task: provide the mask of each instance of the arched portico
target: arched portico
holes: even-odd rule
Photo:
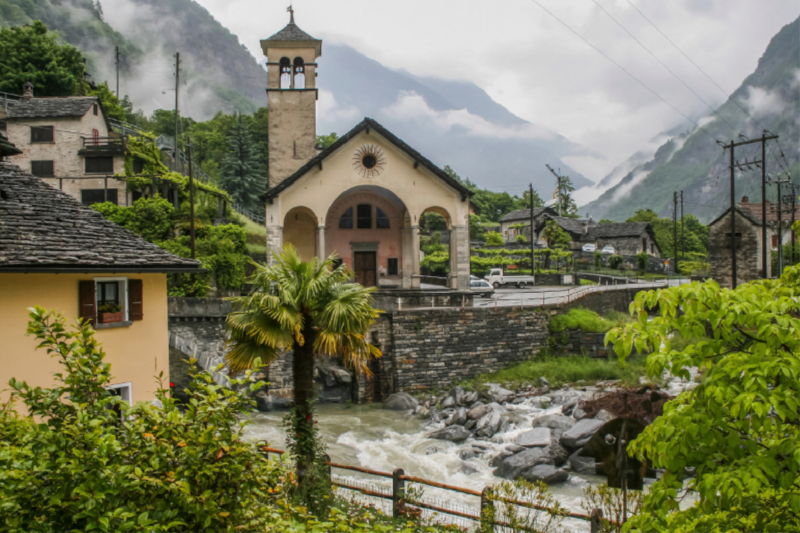
[[[445,208],[438,206],[432,206],[424,209],[420,215],[431,212],[440,215],[445,221],[447,225],[449,253],[449,269],[447,286],[454,289],[458,288],[458,242],[463,236],[459,234],[459,228],[454,227],[452,215]]]
[[[318,255],[318,231],[315,214],[307,207],[300,206],[292,209],[287,213],[284,219],[283,230],[283,244],[290,243],[297,249],[299,254],[303,261],[309,261]]]

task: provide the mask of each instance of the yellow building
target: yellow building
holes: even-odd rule
[[[96,329],[96,337],[105,350],[113,377],[112,387],[124,399],[132,402],[152,400],[157,386],[154,377],[163,371],[166,386],[169,382],[168,345],[167,274],[173,272],[202,272],[199,262],[175,256],[108,220],[90,208],[9,162],[0,162],[0,385],[3,390],[11,377],[27,381],[30,386],[53,386],[53,373],[63,370],[61,366],[43,350],[36,350],[37,340],[26,335],[29,308],[37,305],[60,312],[70,320],[81,317],[91,321]],[[0,392],[0,400],[8,399],[8,392]]]
[[[302,31],[295,23],[293,15],[290,24],[261,43],[268,67],[269,137],[269,190],[262,198],[266,203],[267,257],[287,243],[293,243],[305,260],[335,254],[355,272],[355,280],[367,286],[408,289],[421,287],[419,218],[428,211],[440,214],[447,222],[450,265],[447,286],[452,289],[469,290],[470,265],[469,235],[470,191],[376,121],[366,118],[331,146],[321,151],[316,148],[316,60],[322,53],[321,42]]]

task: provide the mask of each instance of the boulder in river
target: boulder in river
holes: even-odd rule
[[[583,392],[568,388],[550,392],[548,395],[551,399],[553,405],[565,405],[575,400],[581,400],[586,396]]]
[[[399,410],[397,411],[414,409],[418,404],[417,400],[407,393],[399,392],[390,395],[383,403],[383,408],[389,410]]]
[[[263,390],[259,390],[255,395],[256,407],[257,410],[263,412],[272,411],[272,403],[269,396],[267,392]]]
[[[494,472],[494,475],[500,477],[511,480],[517,479],[526,470],[540,463],[551,461],[546,457],[545,448],[529,448],[519,453],[504,458],[499,461],[498,466]]]
[[[446,409],[452,407],[456,405],[456,403],[453,397],[451,396],[446,396],[442,401],[440,407],[442,409]]]
[[[532,482],[536,482],[541,481],[549,485],[550,484],[566,481],[569,477],[567,472],[552,465],[548,464],[539,464],[522,472],[521,477],[527,481]]]
[[[603,421],[605,423],[618,418],[605,409],[600,409],[594,417],[594,419]]]
[[[492,410],[491,406],[487,404],[484,404],[469,410],[467,414],[468,418],[477,420],[482,418]]]
[[[467,414],[467,410],[463,407],[459,407],[451,417],[451,420],[453,420],[453,424],[459,425],[463,425],[468,421]]]
[[[588,415],[585,410],[584,410],[580,407],[576,406],[573,411],[572,413],[572,417],[576,420],[581,420],[589,417],[588,416]]]
[[[492,411],[483,416],[478,422],[476,426],[476,434],[479,436],[483,436],[489,438],[493,436],[499,430],[502,419],[500,412],[496,411]]]
[[[507,389],[503,388],[498,385],[489,389],[488,393],[491,399],[495,402],[499,404],[505,403],[514,397],[514,392]]]
[[[477,420],[473,419],[469,419],[464,425],[465,429],[471,430],[472,429],[477,425]]]
[[[538,380],[539,384],[543,387],[549,387],[550,383],[544,376],[538,378]]]
[[[538,427],[521,434],[515,439],[515,444],[524,447],[530,447],[547,446],[551,444],[552,435],[551,433],[551,429],[546,427]]]
[[[448,427],[435,431],[428,435],[428,438],[443,440],[447,440],[453,442],[460,442],[465,440],[471,435],[470,431],[461,426],[453,425]]]
[[[453,398],[456,405],[461,405],[464,403],[464,399],[465,393],[462,387],[458,386],[454,386],[450,391],[448,395],[449,397]]]
[[[478,454],[477,454],[475,449],[471,448],[465,448],[467,449],[460,450],[458,454],[460,459],[465,460],[463,461],[477,457]]]
[[[478,401],[478,393],[473,391],[465,394],[463,400],[463,405],[470,406],[477,401]]]
[[[438,423],[441,421],[441,417],[439,412],[436,408],[435,406],[431,406],[430,409],[430,419],[432,423]]]
[[[575,425],[575,420],[566,416],[559,414],[551,414],[536,418],[532,422],[532,428],[546,427],[552,430],[552,437],[557,440],[558,440],[565,431],[571,428]]]
[[[591,475],[596,475],[596,462],[594,457],[586,457],[580,456],[582,449],[580,449],[569,456],[569,462],[573,470],[578,474]]]
[[[584,419],[577,422],[574,426],[567,430],[561,435],[560,442],[565,446],[572,448],[577,448],[581,447],[588,442],[595,433],[604,425],[603,421],[591,419]]]

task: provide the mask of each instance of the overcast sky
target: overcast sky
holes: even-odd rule
[[[294,0],[296,22],[304,31],[327,42],[346,43],[390,68],[405,68],[413,74],[471,81],[519,117],[546,127],[603,155],[602,159],[570,157],[563,160],[595,181],[644,145],[651,137],[684,121],[680,115],[557,21],[540,4],[689,117],[708,112],[708,108],[596,5],[600,5],[713,107],[723,102],[726,96],[676,50],[631,4],[635,6],[727,92],[732,92],[755,68],[771,37],[800,14],[800,0],[598,0],[471,0]],[[236,35],[258,60],[262,58],[258,41],[280,30],[288,21],[288,0],[196,0]]]

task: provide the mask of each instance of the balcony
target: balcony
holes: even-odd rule
[[[127,137],[82,137],[82,147],[77,154],[81,156],[94,155],[111,155],[124,154],[127,148]]]

